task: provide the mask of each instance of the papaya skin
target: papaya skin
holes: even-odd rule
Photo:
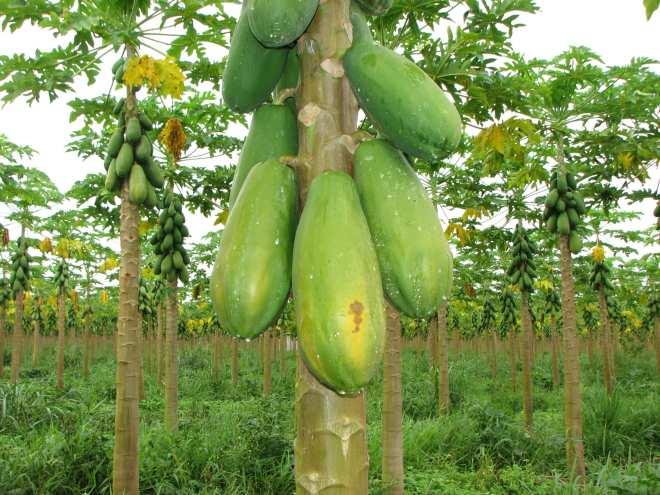
[[[211,298],[219,320],[232,336],[247,339],[254,338],[267,329],[279,314],[290,292],[292,251],[297,217],[297,189],[295,175],[291,169],[275,160],[269,160],[255,166],[249,174],[228,219],[211,277],[210,290]]]
[[[385,336],[385,307],[376,253],[352,178],[344,172],[326,170],[312,182],[296,235],[293,257],[293,290],[296,309],[296,318],[302,356],[309,369],[319,381],[341,394],[353,394],[359,391],[369,382],[381,363]]]
[[[435,208],[414,171],[403,155],[385,140],[378,139],[364,142],[359,145],[354,156],[354,176],[363,209],[365,213],[376,248],[385,292],[392,303],[398,310],[411,317],[424,318],[431,316],[448,296],[452,286],[452,255]]]

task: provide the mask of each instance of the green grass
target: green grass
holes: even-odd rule
[[[520,395],[511,393],[506,356],[500,356],[500,373],[495,383],[490,378],[487,365],[478,354],[450,355],[451,397],[455,408],[448,417],[436,417],[435,376],[430,372],[426,356],[407,349],[403,360],[406,494],[561,494],[578,493],[568,482],[564,464],[562,390],[552,391],[549,355],[538,355],[534,373],[535,431],[530,437],[523,427]],[[231,386],[228,358],[219,382],[211,380],[210,354],[202,347],[180,350],[180,432],[169,435],[163,424],[163,393],[149,373],[146,378],[146,400],[141,403],[140,469],[142,494],[293,494],[293,399],[295,359],[288,355],[285,375],[275,364],[272,397],[261,399],[261,377],[256,351],[242,352],[240,385]],[[54,351],[46,351],[38,369],[24,371],[19,387],[10,387],[4,378],[0,389],[0,494],[77,494],[110,493],[114,419],[114,361],[108,349],[100,354],[87,381],[79,375],[81,351],[74,347],[67,351],[66,390],[59,392],[54,387]],[[658,384],[651,355],[641,354],[619,358],[617,393],[609,399],[600,383],[598,363],[582,362],[585,437],[589,478],[585,494],[660,494],[660,449]],[[368,437],[371,465],[370,494],[384,493],[380,482],[382,379],[378,376],[368,389]]]

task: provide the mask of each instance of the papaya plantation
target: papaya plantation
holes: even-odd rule
[[[3,1],[0,11],[0,333],[0,494],[219,494],[234,495],[623,494],[660,494],[658,395],[660,391],[660,65],[658,1],[623,2],[526,0],[108,0]]]

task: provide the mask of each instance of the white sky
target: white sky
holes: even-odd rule
[[[646,21],[642,0],[537,0],[542,12],[533,16],[525,15],[520,18],[527,26],[517,30],[512,40],[515,48],[527,57],[552,57],[572,45],[586,45],[601,55],[607,64],[624,64],[634,57],[644,56],[660,60],[660,12],[650,21]],[[74,154],[65,152],[65,145],[70,139],[70,133],[78,127],[69,123],[69,108],[66,104],[72,96],[67,95],[51,103],[45,98],[29,107],[21,100],[6,106],[0,112],[0,131],[16,144],[29,145],[39,152],[28,164],[47,172],[61,191],[65,191],[77,180],[81,180],[87,173],[103,171],[102,161],[98,159],[83,161]],[[38,48],[48,49],[55,43],[51,35],[29,27],[14,33],[0,32],[0,53],[7,55],[19,52],[31,54]],[[106,92],[114,57],[108,57],[109,61],[99,78],[99,84],[89,88],[82,77],[76,84],[77,97],[93,97]],[[213,220],[188,214],[187,218],[193,240],[197,240],[214,227]],[[651,226],[653,203],[644,204],[645,219],[634,225],[635,229]],[[656,167],[648,187],[654,187],[660,177]],[[6,224],[7,209],[0,204],[0,222]],[[17,236],[18,226],[10,225],[12,239]],[[215,166],[219,160],[203,162],[205,166]],[[246,130],[241,128],[236,131],[240,137],[245,136]]]

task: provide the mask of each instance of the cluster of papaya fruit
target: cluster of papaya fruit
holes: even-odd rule
[[[29,286],[29,282],[31,275],[30,263],[32,259],[28,252],[28,240],[24,237],[18,238],[17,248],[12,258],[12,262],[11,266],[12,270],[9,282],[14,294],[15,294],[22,290],[27,291]]]
[[[246,0],[234,32],[223,78],[223,100],[232,111],[254,113],[230,191],[229,214],[211,279],[210,293],[220,322],[234,336],[250,339],[262,333],[276,320],[293,288],[299,341],[304,359],[316,378],[339,393],[354,393],[367,384],[382,358],[385,322],[384,292],[397,310],[411,317],[429,317],[451,290],[452,256],[433,204],[403,152],[432,161],[450,152],[459,142],[462,132],[461,119],[455,107],[427,74],[409,60],[373,42],[363,10],[372,15],[385,14],[392,0],[362,0],[351,7],[352,45],[343,55],[343,69],[360,104],[383,137],[362,141],[354,151],[353,176],[337,171],[325,171],[312,181],[299,219],[296,174],[287,166],[298,153],[298,129],[292,96],[300,81],[298,54],[290,46],[305,32],[318,9],[329,8],[317,0]],[[385,103],[397,100],[396,109]],[[276,103],[266,103],[273,93]]]
[[[149,289],[147,285],[146,280],[141,276],[139,280],[138,301],[138,309],[140,313],[144,318],[149,317],[153,315],[153,295]]]
[[[68,266],[65,260],[61,258],[58,262],[55,268],[55,275],[54,280],[55,284],[60,292],[64,292],[66,290],[70,276]]]
[[[491,330],[494,326],[495,320],[496,315],[494,306],[490,299],[486,299],[484,302],[479,329],[481,333],[487,332]]]
[[[518,285],[521,292],[532,293],[534,289],[533,285],[533,281],[536,277],[536,268],[533,257],[537,250],[535,243],[529,238],[527,231],[523,228],[521,224],[518,224],[514,232],[512,247],[511,251],[512,257],[512,261],[507,273],[513,285]]]
[[[3,277],[0,281],[0,308],[5,309],[9,302],[11,298],[11,293],[9,285],[7,280]]]
[[[506,287],[503,291],[500,299],[502,319],[501,326],[501,333],[505,334],[510,331],[513,331],[516,325],[517,319],[517,311],[513,293],[509,287]]]
[[[581,194],[577,190],[577,183],[574,175],[568,172],[564,172],[557,168],[552,172],[550,183],[550,191],[546,198],[543,217],[550,232],[569,237],[569,246],[572,253],[577,254],[582,248],[582,240],[577,231],[581,216],[587,211]]]
[[[545,292],[544,305],[545,303],[545,312],[551,315],[553,314],[561,316],[560,312],[561,308],[561,301],[558,292],[555,290],[550,290]]]
[[[136,205],[144,205],[149,208],[155,208],[158,202],[156,190],[162,188],[164,181],[163,172],[153,156],[153,143],[146,133],[154,128],[149,118],[141,111],[137,115],[126,118],[125,105],[125,99],[119,99],[113,111],[118,118],[118,125],[111,137],[108,145],[104,165],[107,171],[105,187],[108,191],[116,193],[120,190],[124,180],[129,180],[129,200]]]
[[[190,278],[186,267],[190,262],[189,257],[183,245],[184,239],[190,235],[185,223],[181,199],[169,190],[164,196],[162,202],[162,207],[159,219],[158,229],[151,238],[150,242],[154,247],[155,254],[159,256],[154,267],[154,272],[171,283],[178,279],[185,284]]]

